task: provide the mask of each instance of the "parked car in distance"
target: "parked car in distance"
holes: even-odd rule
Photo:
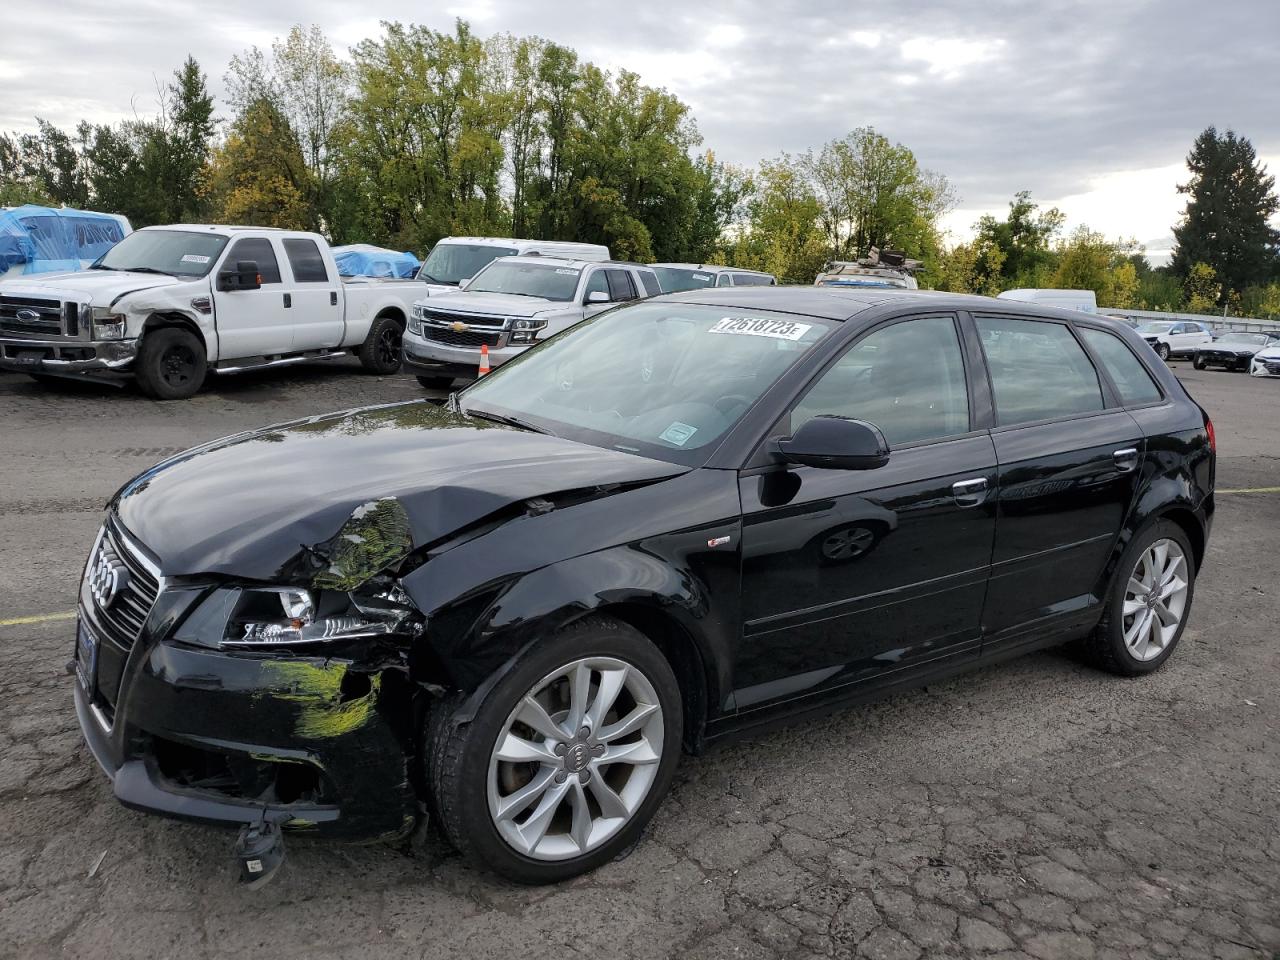
[[[655,263],[648,265],[655,271],[664,293],[670,293],[704,289],[710,287],[756,286],[777,285],[776,276],[764,272],[713,265],[681,263]]]
[[[483,346],[487,347],[490,367],[497,367],[540,342],[578,322],[615,305],[661,293],[658,277],[649,266],[617,261],[598,262],[536,255],[495,259],[464,286],[462,291],[415,301],[403,345],[404,364],[427,389],[446,389],[457,379],[476,379]]]
[[[1280,334],[1255,333],[1232,331],[1221,333],[1211,344],[1196,347],[1193,353],[1193,365],[1195,369],[1204,369],[1209,366],[1220,366],[1227,370],[1242,371],[1248,370],[1255,354],[1266,347],[1276,345],[1280,338]]]
[[[608,261],[611,255],[608,247],[600,244],[487,237],[444,237],[435,244],[417,273],[417,278],[426,284],[427,295],[452,293],[496,258],[510,256],[541,255],[589,261]]]
[[[1047,307],[1072,310],[1092,314],[1097,312],[1096,296],[1094,290],[1053,289],[1049,288],[1017,288],[998,293],[998,299],[1031,303]]]
[[[168,400],[190,397],[201,387],[207,372],[226,374],[354,353],[369,371],[386,375],[399,368],[401,335],[419,287],[416,281],[340,277],[326,239],[315,233],[207,225],[175,225],[144,228],[127,235],[83,272],[27,276],[0,282],[0,368],[28,373],[39,379],[61,376],[119,380],[133,378],[149,397]]]
[[[1192,321],[1157,321],[1142,324],[1136,328],[1137,334],[1142,337],[1163,360],[1174,358],[1185,358],[1193,356],[1197,348],[1209,345],[1213,342],[1213,336],[1209,327],[1203,323]]]
[[[1280,343],[1264,348],[1255,353],[1250,362],[1249,371],[1252,376],[1261,377],[1280,377]]]
[[[1131,330],[1108,321],[1027,304],[929,292],[771,287],[690,292],[631,303],[580,322],[438,406],[425,400],[344,412],[207,443],[144,472],[113,497],[80,590],[74,697],[80,728],[120,800],[132,808],[232,825],[268,820],[317,837],[397,837],[428,808],[445,836],[475,862],[520,882],[557,882],[609,862],[636,841],[670,785],[680,754],[787,719],[854,703],[1055,644],[1076,640],[1095,665],[1125,676],[1149,674],[1170,659],[1188,621],[1214,509],[1215,436],[1207,415]],[[589,265],[541,279],[541,292],[578,293]],[[529,261],[523,258],[494,263],[505,287]]]

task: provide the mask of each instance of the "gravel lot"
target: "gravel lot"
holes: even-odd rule
[[[271,886],[252,893],[235,886],[228,832],[151,818],[120,808],[78,736],[65,662],[71,650],[71,620],[39,620],[0,627],[0,956],[35,957],[288,957],[873,957],[1280,957],[1280,656],[1276,641],[1280,493],[1223,493],[1191,623],[1170,666],[1144,680],[1125,680],[1094,672],[1061,652],[1048,652],[687,760],[648,835],[628,858],[560,888],[525,889],[507,885],[468,869],[426,829],[403,849],[290,842],[288,863]],[[218,381],[192,401],[160,404],[129,391],[74,387],[50,392],[21,376],[0,375],[0,622],[72,610],[78,577],[107,497],[129,476],[180,448],[244,428],[366,403],[422,396],[412,377],[373,378],[350,366],[318,365]],[[1175,366],[1218,425],[1220,490],[1280,487],[1280,383]]]

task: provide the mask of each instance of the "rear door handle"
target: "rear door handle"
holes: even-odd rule
[[[292,304],[292,299],[290,293],[283,293],[283,306],[286,308],[291,308]]]
[[[1113,453],[1113,459],[1117,467],[1123,472],[1128,472],[1134,470],[1138,464],[1139,456],[1139,450],[1136,448],[1124,448]]]
[[[986,478],[974,478],[966,480],[955,482],[952,487],[953,496],[957,504],[963,507],[978,505],[984,500],[988,487],[988,482]]]

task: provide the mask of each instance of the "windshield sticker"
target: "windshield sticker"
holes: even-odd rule
[[[677,446],[684,446],[697,430],[696,427],[677,421],[671,424],[668,428],[659,435],[659,439],[663,440]]]
[[[211,258],[207,256],[192,254],[187,254],[181,257],[181,262],[186,263],[200,264],[203,265],[209,263]]]
[[[707,332],[715,334],[730,334],[765,337],[773,339],[793,341],[799,340],[811,329],[812,325],[783,320],[743,317],[726,317],[716,322]]]
[[[709,281],[712,279],[709,275],[695,273],[691,276],[696,280],[701,281]]]
[[[554,271],[560,275],[577,276],[580,272],[579,270],[566,268],[558,268]]]

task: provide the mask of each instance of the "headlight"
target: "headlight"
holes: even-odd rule
[[[416,632],[421,628],[414,606],[400,588],[393,584],[344,593],[336,591],[317,591],[288,587],[219,589],[205,599],[174,635],[177,641],[213,648],[236,647],[299,646]]]
[[[408,330],[415,335],[421,336],[423,332],[423,322],[424,309],[422,305],[414,303],[411,308],[411,314],[408,323]]]
[[[547,320],[525,319],[518,319],[513,322],[509,342],[513,344],[524,344],[536,342],[538,333],[547,327]]]
[[[108,308],[95,306],[87,309],[92,327],[92,340],[120,340],[124,338],[126,325],[126,316],[113,313]]]

